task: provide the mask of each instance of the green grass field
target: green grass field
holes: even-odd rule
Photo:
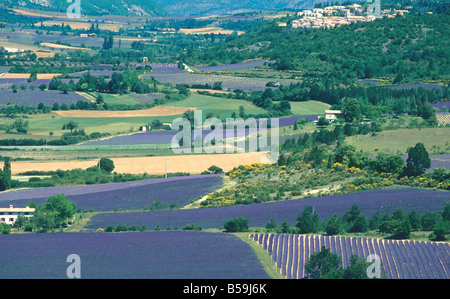
[[[293,114],[302,115],[309,115],[324,114],[326,110],[330,108],[330,105],[328,104],[316,101],[307,101],[305,102],[290,102],[291,106],[291,110]]]
[[[371,136],[370,134],[347,137],[345,143],[355,146],[357,150],[361,150],[374,155],[378,152],[386,152],[394,154],[400,153],[402,154],[406,154],[407,148],[412,147],[417,143],[422,142],[427,150],[431,154],[450,154],[450,127],[445,127],[443,128],[406,129],[388,130],[378,133],[377,136]]]
[[[62,130],[62,126],[69,121],[73,121],[77,123],[79,129],[83,128],[87,134],[95,132],[104,133],[109,133],[112,135],[128,133],[132,127],[134,132],[137,132],[140,126],[150,123],[154,120],[157,119],[163,122],[172,122],[177,116],[145,117],[130,117],[122,118],[118,117],[104,118],[68,118],[59,116],[55,113],[40,115],[36,115],[29,118],[29,127],[28,129],[29,133],[35,136],[49,136],[49,132],[53,132],[55,136],[61,136],[63,133],[70,132]]]
[[[197,94],[191,94],[187,99],[177,102],[171,102],[164,105],[167,106],[176,107],[195,108],[202,111],[203,119],[206,119],[206,115],[209,113],[212,113],[214,117],[220,116],[220,119],[224,120],[226,118],[231,116],[234,111],[237,115],[239,112],[239,107],[244,105],[245,113],[248,114],[262,114],[267,112],[267,111],[254,105],[248,101],[216,97]]]

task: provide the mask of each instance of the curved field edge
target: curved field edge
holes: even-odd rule
[[[262,203],[255,204],[208,208],[165,211],[155,211],[120,213],[101,213],[93,216],[87,224],[85,229],[93,229],[104,228],[108,225],[144,225],[150,229],[158,226],[162,229],[167,227],[176,228],[182,228],[187,225],[195,223],[205,229],[222,227],[225,222],[235,217],[249,218],[249,227],[263,227],[273,218],[276,223],[286,222],[291,225],[295,225],[296,216],[301,213],[305,206],[313,206],[321,219],[329,218],[334,214],[343,215],[352,205],[357,204],[364,214],[368,217],[372,216],[377,211],[388,211],[392,212],[397,208],[402,208],[405,213],[415,209],[420,214],[429,211],[441,211],[450,198],[450,192],[408,187],[395,188],[363,191],[344,194],[314,197]]]
[[[276,266],[272,261],[271,257],[265,249],[260,245],[253,241],[250,234],[246,233],[234,233],[236,236],[251,247],[264,269],[271,278],[276,279],[286,279],[286,277],[281,274],[279,270]]]

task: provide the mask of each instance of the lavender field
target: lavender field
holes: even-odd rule
[[[208,84],[212,85],[216,82],[221,81],[224,90],[229,89],[233,90],[240,89],[247,91],[261,91],[267,89],[266,84],[274,79],[269,78],[255,78],[237,77],[221,75],[208,75],[204,74],[182,73],[171,74],[163,73],[160,74],[151,72],[141,77],[149,79],[153,76],[158,81],[164,83],[169,83],[174,86],[177,84]],[[281,79],[278,81],[283,85],[287,85],[298,82],[297,80]]]
[[[253,234],[252,239],[259,244],[272,256],[272,260],[288,279],[300,279],[306,276],[305,265],[312,254],[320,252],[322,245],[332,253],[337,254],[342,260],[341,268],[349,267],[351,255],[354,254],[363,259],[367,259],[372,253],[380,256],[380,278],[393,279],[450,279],[450,245],[446,243],[400,240],[389,240],[352,237],[307,235],[277,234]]]
[[[13,234],[0,236],[1,243],[0,250],[0,279],[62,279],[67,278],[66,270],[72,264],[66,261],[69,255],[76,254],[80,257],[81,266],[80,272],[82,279],[238,279],[265,279],[270,278],[262,267],[249,245],[230,234],[195,232],[130,232],[128,233],[85,233]]]
[[[431,165],[430,168],[428,168],[426,172],[431,172],[435,169],[440,168],[450,169],[450,155],[448,154],[443,154],[441,155],[429,155],[431,161]],[[405,160],[406,163],[407,158],[409,157],[405,155],[401,157]]]
[[[402,84],[398,85],[388,86],[382,87],[384,88],[398,90],[405,90],[422,88],[427,90],[436,89],[442,89],[443,86],[439,84],[423,83],[409,83],[407,84]]]
[[[245,69],[249,68],[262,67],[264,64],[264,60],[254,60],[256,61],[251,61],[239,63],[225,65],[209,66],[196,66],[195,68],[201,71],[227,71]]]
[[[165,130],[163,131],[151,131],[112,137],[107,139],[90,141],[83,143],[83,145],[97,146],[100,145],[127,145],[150,144],[170,144],[173,137],[179,132],[175,130]],[[317,119],[317,115],[308,115],[279,118],[279,127],[291,126],[302,117],[310,121]],[[233,133],[235,137],[247,136],[250,132],[249,128],[242,129],[235,127]],[[211,130],[202,130],[203,138],[212,132]],[[223,129],[222,135],[225,139],[227,133],[227,129]],[[264,128],[258,128],[258,131],[267,130]]]
[[[443,107],[445,106],[447,108],[446,111],[450,111],[450,100],[448,101],[444,101],[432,104],[430,106],[434,108],[437,108],[439,112],[444,112],[444,111]]]
[[[8,90],[0,90],[0,107],[5,107],[9,104],[18,105],[22,105],[36,107],[42,102],[45,106],[53,106],[54,103],[63,104],[75,104],[79,101],[88,101],[84,97],[76,93],[72,92],[64,94],[60,91],[49,90],[45,91],[35,90],[36,91],[26,90],[21,90],[19,89],[17,93],[13,93],[12,91]]]
[[[38,205],[44,203],[49,196],[62,193],[70,200],[76,203],[78,208],[84,211],[92,210],[97,211],[130,210],[141,210],[149,206],[156,201],[158,201],[167,208],[171,204],[180,207],[187,205],[193,200],[217,189],[222,185],[222,179],[220,175],[200,175],[196,176],[172,177],[167,178],[142,180],[129,182],[79,186],[35,188],[0,193],[0,206],[7,206],[11,204],[18,207],[25,206],[31,201],[35,202]]]
[[[157,226],[164,228],[168,226],[168,218],[170,218],[170,227],[176,227],[181,228],[188,224],[195,223],[205,229],[222,227],[226,221],[235,217],[249,218],[249,226],[260,227],[264,226],[273,218],[279,225],[285,221],[291,225],[295,225],[297,215],[303,212],[304,206],[313,206],[319,217],[323,220],[335,214],[341,216],[355,203],[368,218],[378,211],[387,211],[391,212],[400,207],[406,213],[415,209],[420,215],[426,211],[441,211],[450,199],[450,193],[446,191],[437,191],[408,187],[363,191],[354,193],[297,199],[283,201],[215,208],[207,208],[192,210],[162,211],[119,213],[103,213],[93,216],[86,227],[92,229],[104,228],[108,225],[145,225],[151,229]]]

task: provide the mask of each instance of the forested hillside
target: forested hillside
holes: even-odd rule
[[[191,48],[186,55],[181,55],[179,58],[192,65],[207,64],[212,61],[225,64],[239,62],[247,59],[262,58],[274,61],[273,68],[279,70],[288,70],[297,71],[296,75],[305,78],[327,78],[336,82],[350,82],[356,79],[381,78],[387,77],[394,83],[413,81],[449,79],[449,64],[450,50],[449,43],[450,13],[438,15],[409,15],[392,19],[378,19],[373,22],[361,22],[328,30],[282,28],[277,26],[276,22],[269,22],[227,43],[223,43],[213,48],[200,51]]]
[[[163,16],[167,15],[166,11],[158,4],[152,0],[104,0],[100,1],[88,0],[84,0],[80,2],[81,4],[81,10],[83,14],[96,16],[100,15],[104,15],[145,16]],[[65,12],[71,3],[66,0],[31,1],[8,0],[4,0],[3,4],[8,5],[22,6],[26,8],[44,10]]]
[[[429,12],[438,13],[445,13],[450,7],[450,0],[382,0],[381,3],[381,9],[409,9],[411,12],[425,14]]]

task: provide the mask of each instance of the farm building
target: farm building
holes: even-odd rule
[[[325,119],[329,121],[331,123],[338,118],[339,115],[343,113],[342,112],[341,110],[325,110]],[[317,124],[318,120],[316,120],[314,121],[315,125]],[[319,119],[322,116],[318,116]]]
[[[35,208],[31,208],[27,206],[24,208],[14,208],[11,204],[9,208],[0,208],[0,222],[2,222],[8,224],[14,224],[18,217],[18,216],[33,217],[35,210]]]
[[[325,118],[330,121],[330,123],[335,120],[336,120],[339,115],[342,114],[342,111],[338,110],[325,110]]]

